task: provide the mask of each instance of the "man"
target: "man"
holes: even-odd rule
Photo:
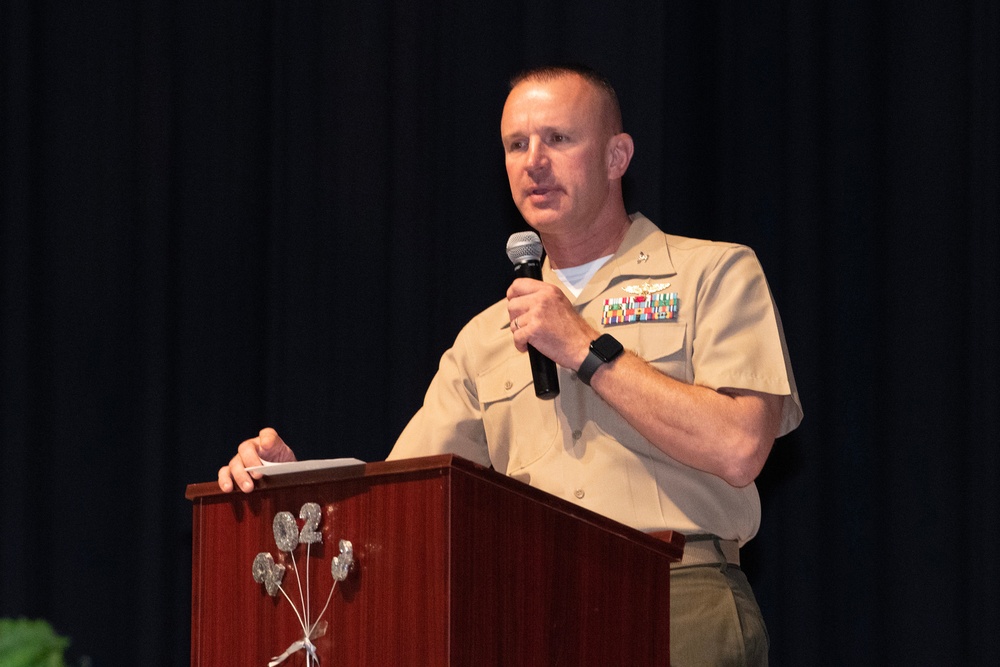
[[[616,94],[602,77],[584,68],[541,68],[516,77],[502,113],[501,131],[511,192],[520,213],[541,238],[546,252],[542,281],[519,277],[510,286],[506,298],[472,319],[443,357],[421,408],[396,441],[390,459],[453,452],[644,531],[677,530],[689,536],[684,558],[671,573],[671,664],[767,664],[767,638],[760,612],[738,562],[739,547],[756,534],[761,508],[754,483],[776,438],[796,427],[802,415],[778,315],[757,259],[747,247],[665,235],[642,215],[627,215],[620,183],[633,155],[633,139],[623,132]],[[289,460],[295,457],[273,430],[240,444],[239,452],[219,474],[220,488],[251,490],[254,484],[244,468],[265,459]],[[561,394],[552,401],[535,397],[526,352],[528,343],[559,366]]]

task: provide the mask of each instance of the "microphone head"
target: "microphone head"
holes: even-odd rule
[[[531,261],[535,261],[540,262],[543,254],[543,247],[539,237],[534,231],[516,232],[510,236],[506,246],[506,252],[511,262],[516,265]]]

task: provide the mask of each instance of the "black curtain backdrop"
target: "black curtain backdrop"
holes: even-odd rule
[[[444,349],[469,317],[503,295],[512,273],[502,248],[509,234],[525,227],[509,199],[497,129],[508,76],[525,65],[582,60],[606,72],[616,84],[637,150],[626,184],[627,203],[674,233],[749,243],[760,255],[783,317],[806,415],[801,429],[779,441],[761,479],[765,523],[744,558],[770,628],[773,665],[1000,664],[998,300],[1000,289],[1000,11],[994,0],[881,2],[606,2],[570,0],[451,2],[168,1],[76,2],[5,0],[0,5],[0,315],[0,615],[48,618],[93,665],[184,665],[189,660],[190,506],[183,496],[186,483],[211,480],[238,442],[273,424],[303,457],[383,458],[417,405]]]

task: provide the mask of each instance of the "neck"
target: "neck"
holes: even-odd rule
[[[575,229],[566,233],[550,233],[540,234],[544,246],[551,266],[560,269],[579,266],[616,252],[629,228],[631,222],[623,207],[620,212],[599,220],[583,229]]]

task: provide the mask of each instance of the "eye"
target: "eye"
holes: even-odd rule
[[[517,139],[519,140],[513,140],[509,143],[507,148],[508,152],[517,152],[525,150],[527,143],[525,140]]]
[[[566,143],[569,139],[567,136],[561,133],[553,133],[551,137],[552,143]]]

